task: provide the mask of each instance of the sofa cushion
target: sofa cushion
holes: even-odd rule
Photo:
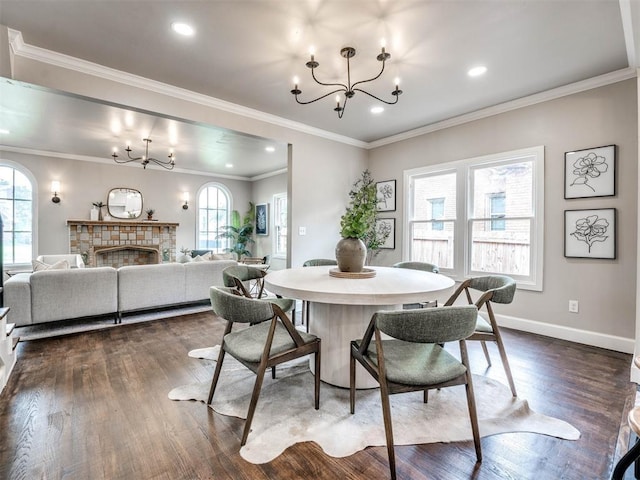
[[[121,312],[179,304],[185,302],[185,265],[178,263],[124,266],[118,269],[118,310]]]
[[[210,296],[210,286],[223,286],[222,271],[226,268],[233,265],[237,265],[237,262],[229,260],[193,262],[184,265],[185,275],[185,301],[190,302],[205,300],[209,300]]]

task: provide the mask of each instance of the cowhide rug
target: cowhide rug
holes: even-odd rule
[[[349,390],[322,383],[320,393],[320,410],[313,409],[313,378],[306,358],[277,367],[277,378],[272,380],[269,371],[265,377],[247,444],[239,452],[245,460],[256,464],[270,462],[288,447],[298,442],[315,441],[329,456],[344,457],[370,446],[386,446],[379,389],[357,390],[355,415],[349,414]],[[472,435],[463,385],[429,392],[429,404],[422,403],[422,391],[390,396],[395,445],[404,445],[471,440]],[[510,432],[530,432],[548,435],[570,440],[577,440],[581,433],[567,422],[531,411],[525,399],[512,397],[507,386],[483,376],[474,374],[473,378],[481,437]],[[226,355],[219,383],[211,407],[219,414],[245,418],[256,376],[230,356]],[[171,400],[193,400],[206,402],[210,381],[177,387],[168,394]],[[216,361],[219,350],[218,346],[190,351],[190,357]]]

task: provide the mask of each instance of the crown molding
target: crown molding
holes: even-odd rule
[[[522,108],[556,99],[629,79],[636,78],[637,72],[635,68],[626,68],[585,80],[517,99],[438,122],[369,143],[366,148],[371,149],[402,141],[444,129],[453,127]]]
[[[367,148],[367,143],[362,141],[317,128],[308,125],[239,105],[216,98],[111,68],[67,55],[24,43],[21,32],[8,28],[10,44],[15,55],[32,60],[86,74],[182,100],[231,113],[315,136],[361,148]]]
[[[637,69],[630,67],[521,98],[482,109],[371,142],[365,142],[263,112],[208,96],[80,59],[24,43],[21,32],[8,28],[10,44],[14,54],[29,59],[86,74],[205,106],[330,140],[369,150],[478,120],[563,97],[637,77]],[[225,178],[238,178],[221,176]]]
[[[0,144],[0,152],[10,152],[28,155],[89,162],[98,163],[111,166],[116,165],[112,160],[91,156],[27,148],[17,147]],[[176,167],[170,172],[211,177],[242,181],[254,181],[285,173],[286,169],[276,171],[252,177],[230,175],[193,170]],[[160,172],[169,172],[168,170],[148,164],[148,169]],[[140,167],[140,163],[119,164],[118,166],[132,168]]]

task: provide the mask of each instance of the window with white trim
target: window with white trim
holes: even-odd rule
[[[33,206],[34,194],[33,183],[25,173],[15,166],[6,164],[0,164],[0,212],[3,224],[3,261],[5,265],[30,263],[34,255],[34,219]]]
[[[273,248],[274,256],[277,257],[285,258],[287,253],[287,193],[281,193],[273,196],[274,213],[273,217],[274,221],[274,230],[275,234],[273,239],[274,243]]]
[[[197,249],[209,249],[216,253],[222,253],[228,246],[229,240],[224,238],[217,238],[223,231],[221,227],[228,225],[231,208],[231,197],[229,192],[223,185],[215,183],[211,183],[204,186],[200,191],[198,197],[198,220],[197,243]]]
[[[512,276],[522,288],[542,291],[544,159],[544,146],[530,148],[405,171],[405,197],[407,206],[405,220],[405,259],[415,261],[422,261],[437,264],[443,272],[457,279],[488,274],[502,274]]]

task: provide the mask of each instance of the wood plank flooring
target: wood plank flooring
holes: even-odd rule
[[[209,312],[57,338],[19,343],[18,363],[0,399],[0,479],[88,479],[246,480],[301,479],[384,479],[389,477],[386,450],[381,447],[369,448],[347,458],[331,458],[314,443],[297,444],[269,464],[255,465],[244,461],[238,453],[243,421],[217,414],[200,402],[171,402],[166,395],[174,386],[211,379],[213,363],[186,357],[189,350],[219,343],[224,325]],[[525,433],[503,434],[482,439],[484,462],[476,466],[472,442],[396,447],[398,479],[512,479],[516,480],[607,479],[613,467],[616,443],[625,408],[635,395],[635,385],[628,381],[632,356],[505,329],[504,337],[519,395],[528,400],[532,409],[567,420],[583,433],[578,442]],[[487,370],[479,343],[472,342],[470,348],[473,371],[505,381],[496,349],[490,346],[495,365]]]

